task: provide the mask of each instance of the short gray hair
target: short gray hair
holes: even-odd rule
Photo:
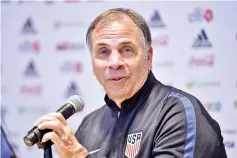
[[[92,50],[91,36],[92,32],[96,27],[99,22],[103,21],[103,25],[100,27],[102,27],[107,24],[108,24],[112,21],[114,21],[122,18],[122,14],[123,16],[124,14],[128,16],[132,19],[139,29],[141,33],[141,40],[144,41],[144,50],[146,55],[144,56],[147,56],[147,50],[148,46],[150,46],[152,41],[151,39],[151,35],[150,30],[146,22],[142,16],[136,12],[130,9],[120,8],[113,8],[115,9],[110,9],[102,13],[98,16],[96,18],[90,25],[87,31],[86,38],[86,42],[90,50]]]

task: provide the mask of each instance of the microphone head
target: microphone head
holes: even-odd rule
[[[75,109],[77,113],[78,112],[79,112],[83,110],[84,106],[84,102],[81,96],[77,95],[72,95],[74,96],[70,96],[66,102],[67,103],[68,103],[74,106]]]

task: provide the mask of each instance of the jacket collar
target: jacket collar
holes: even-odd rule
[[[154,76],[152,72],[150,71],[148,75],[147,79],[143,86],[130,98],[125,100],[121,103],[121,108],[119,108],[115,102],[111,99],[109,98],[107,94],[105,95],[104,99],[108,107],[112,109],[112,110],[121,111],[128,111],[134,109],[135,106],[143,100],[147,99],[148,98],[144,96],[148,96],[148,94],[150,94],[152,88],[151,88],[153,81],[157,81]]]

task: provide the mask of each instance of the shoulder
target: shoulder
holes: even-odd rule
[[[97,109],[94,111],[85,116],[80,125],[77,131],[77,132],[83,129],[85,129],[86,126],[93,126],[93,124],[95,124],[101,120],[104,114],[108,109],[107,105],[103,105],[101,108]]]
[[[202,111],[202,105],[200,101],[196,97],[191,94],[176,88],[172,87],[171,88],[169,94],[167,98],[164,102],[165,106],[174,106],[175,104],[175,108],[178,109],[183,110],[187,113],[192,112],[198,113]]]

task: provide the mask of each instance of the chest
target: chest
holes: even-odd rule
[[[108,127],[106,128],[102,126],[96,128],[100,129],[95,131],[101,131],[102,135],[100,136],[98,135],[99,133],[96,134],[98,138],[94,142],[92,148],[91,146],[91,151],[101,149],[97,153],[91,154],[91,158],[93,157],[120,158],[147,157],[149,157],[152,151],[153,145],[153,140],[157,126],[156,120],[156,116],[151,113],[148,116],[145,111],[138,112],[134,113],[120,113],[119,116],[113,119],[102,120],[102,122],[107,122],[101,124]],[[94,141],[89,141],[92,142]]]

